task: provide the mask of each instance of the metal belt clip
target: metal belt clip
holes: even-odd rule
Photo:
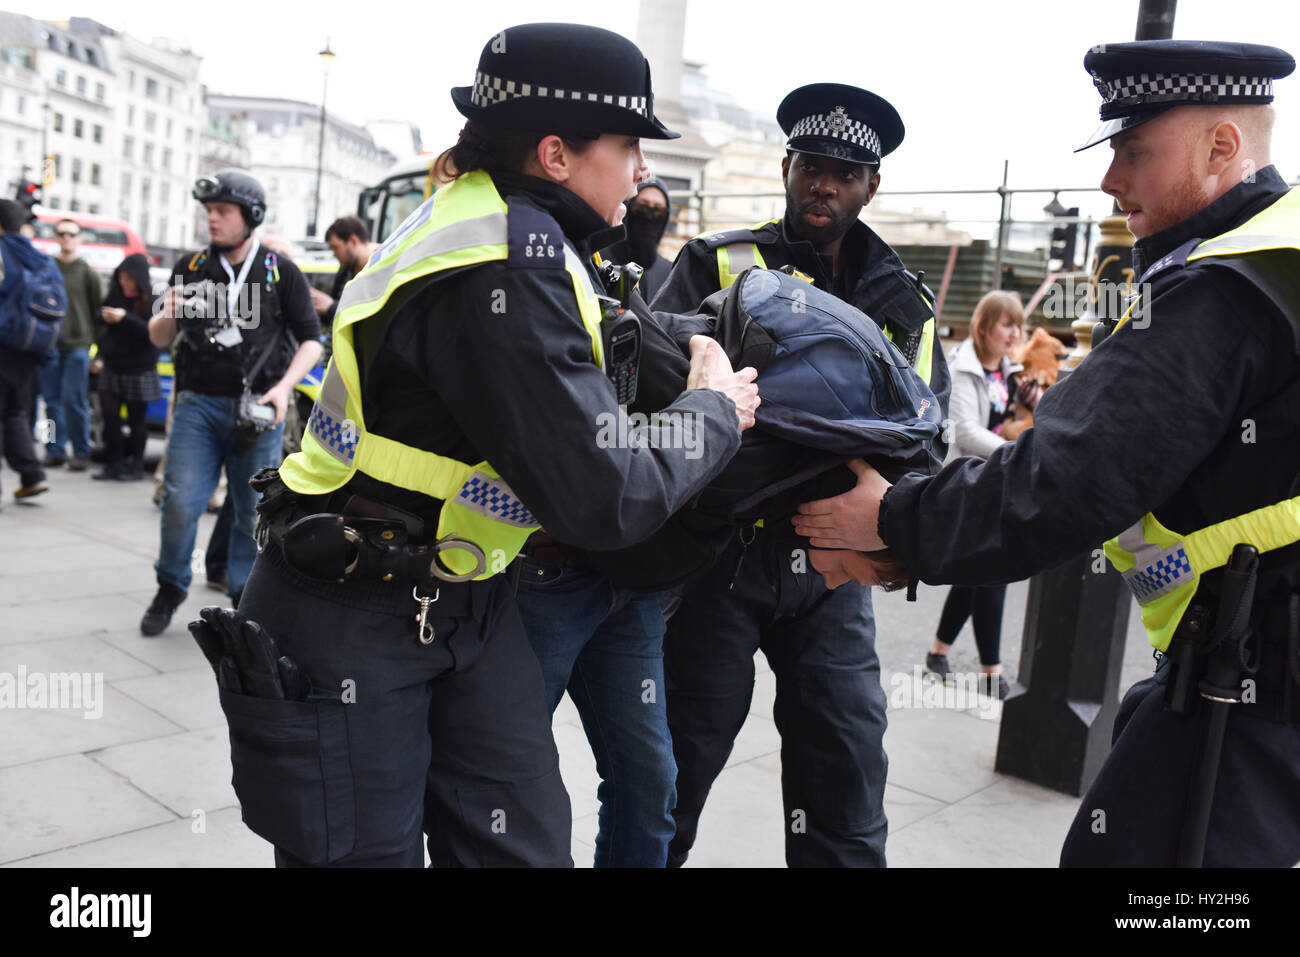
[[[429,571],[431,575],[441,580],[452,583],[459,583],[469,581],[484,573],[487,567],[485,553],[476,543],[453,535],[448,535],[434,544],[433,549],[434,554],[429,566]],[[461,575],[457,575],[443,568],[438,558],[440,552],[454,550],[464,550],[474,558],[476,566],[472,571]]]
[[[418,593],[418,586],[412,588],[412,596],[420,605],[420,610],[416,620],[418,624],[420,643],[424,645],[432,644],[436,638],[434,626],[426,621],[429,605],[438,601],[440,594],[440,589],[436,588],[432,597],[422,596]]]

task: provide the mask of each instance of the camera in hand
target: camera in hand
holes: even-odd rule
[[[276,410],[274,406],[269,404],[258,404],[258,397],[255,392],[245,391],[241,395],[237,423],[239,428],[262,432],[275,426]]]
[[[221,298],[221,291],[215,282],[205,279],[185,285],[186,295],[178,305],[176,319],[178,327],[194,346],[216,346],[220,348],[231,348],[241,343],[244,337],[228,315]]]

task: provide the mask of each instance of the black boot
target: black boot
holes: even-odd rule
[[[141,632],[147,636],[155,636],[161,633],[167,628],[176,609],[186,598],[187,592],[170,584],[162,583],[142,619],[140,625]]]
[[[92,480],[116,480],[120,476],[122,469],[122,463],[119,461],[110,461],[105,463],[102,469],[97,473],[92,476]]]

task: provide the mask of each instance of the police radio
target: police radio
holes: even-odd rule
[[[632,263],[620,266],[611,262],[602,262],[597,269],[609,295],[596,295],[602,312],[601,331],[606,373],[614,384],[618,405],[628,405],[635,401],[637,390],[637,380],[642,344],[642,329],[640,319],[629,310],[632,293],[643,272],[639,265]]]

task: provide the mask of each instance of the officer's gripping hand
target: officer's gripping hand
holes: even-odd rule
[[[738,372],[733,371],[729,359],[716,341],[706,336],[696,335],[689,340],[691,360],[686,389],[710,389],[721,392],[731,398],[735,405],[741,432],[753,426],[755,422],[755,413],[760,401],[756,384],[757,372],[754,367],[746,367]]]
[[[792,520],[797,533],[809,538],[813,548],[848,549],[863,552],[876,552],[886,547],[877,530],[881,499],[892,485],[864,460],[858,459],[847,463],[859,478],[855,488],[834,497],[801,504]]]

